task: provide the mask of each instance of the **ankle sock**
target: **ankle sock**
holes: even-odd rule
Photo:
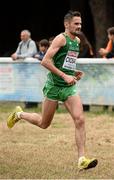
[[[19,119],[21,119],[21,113],[23,112],[17,112],[16,114]]]
[[[78,161],[79,165],[85,158],[85,156],[81,156]]]

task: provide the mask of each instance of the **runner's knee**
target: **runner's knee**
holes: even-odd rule
[[[39,126],[43,129],[47,129],[50,125],[51,124],[45,124],[43,123]]]
[[[85,121],[85,120],[83,115],[76,115],[74,118],[74,122],[76,126],[76,127],[80,127],[84,125]]]

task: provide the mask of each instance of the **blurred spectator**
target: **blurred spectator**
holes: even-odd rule
[[[101,48],[99,49],[99,53],[102,57],[107,58],[114,58],[114,27],[111,27],[107,29],[108,36],[109,40],[107,44],[106,48]]]
[[[37,58],[39,58],[37,59],[41,61],[43,58],[49,46],[49,41],[47,39],[43,39],[37,43],[38,45],[38,50],[37,55],[36,53],[34,57]]]
[[[99,50],[99,54],[104,58],[114,58],[114,27],[111,27],[107,29],[108,37],[109,40],[107,44],[106,48],[100,48]],[[104,110],[108,110],[109,106],[108,105],[104,105],[103,108]],[[112,109],[114,112],[114,107]]]
[[[15,60],[29,57],[33,57],[37,52],[37,47],[35,41],[34,42],[31,38],[31,34],[29,30],[23,30],[20,35],[21,41],[18,46],[16,52],[11,55],[12,59]]]
[[[76,35],[79,37],[80,41],[80,50],[78,58],[93,58],[94,56],[93,50],[92,46],[83,32],[80,32]]]
[[[37,47],[35,41],[34,42],[31,38],[31,34],[29,30],[22,30],[20,35],[21,41],[18,46],[16,52],[11,55],[12,59],[15,60],[29,57],[33,57],[35,53],[36,55],[37,51]],[[37,103],[33,102],[25,102],[25,108],[28,108],[37,107]]]
[[[80,51],[78,57],[79,58],[93,58],[94,56],[93,50],[92,46],[83,32],[82,31],[78,33],[77,36],[79,37],[80,41]],[[83,105],[84,112],[85,111],[89,111],[90,110],[90,106],[88,105]]]

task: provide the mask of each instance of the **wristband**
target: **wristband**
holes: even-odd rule
[[[65,73],[61,72],[60,77],[64,79],[65,75]]]

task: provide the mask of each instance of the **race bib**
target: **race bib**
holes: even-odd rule
[[[70,70],[74,70],[72,71],[76,70],[76,61],[79,53],[77,52],[72,51],[68,51],[68,52],[64,60],[63,67],[64,68]]]

